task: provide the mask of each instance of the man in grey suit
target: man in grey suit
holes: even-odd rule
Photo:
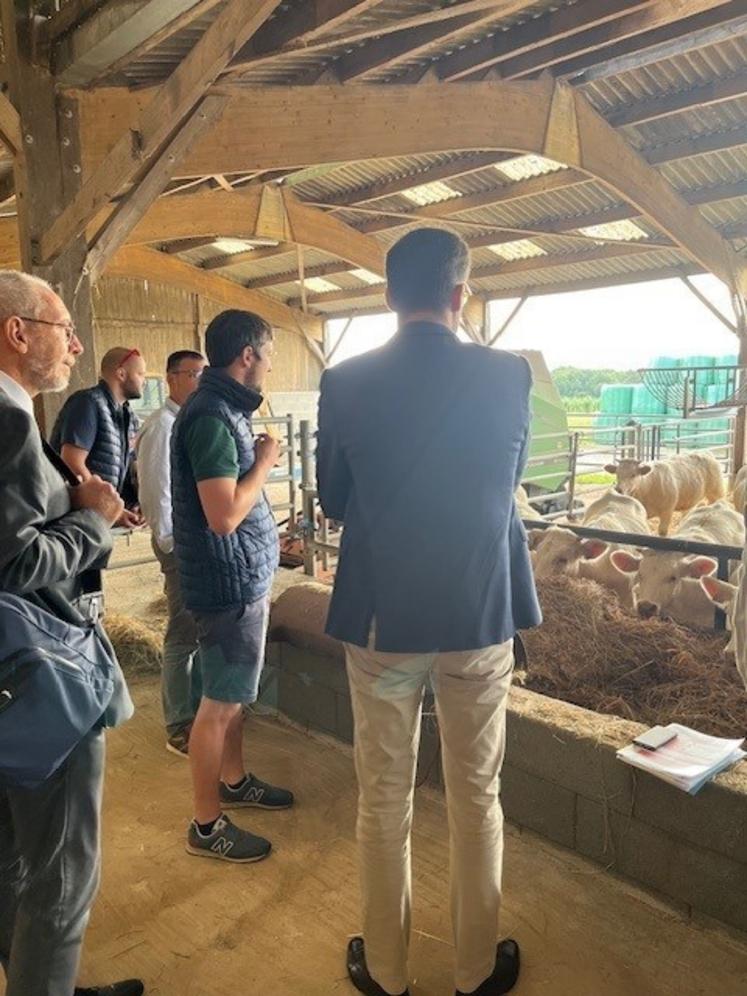
[[[65,390],[81,346],[65,304],[44,281],[15,271],[0,271],[0,578],[0,591],[20,595],[73,624],[96,621],[100,603],[100,574],[111,548],[110,526],[122,512],[123,502],[111,485],[95,476],[80,484],[42,439],[33,414],[33,398],[42,392]],[[117,672],[113,699],[100,725],[85,736],[60,768],[37,789],[0,785],[0,961],[6,973],[6,996],[138,996],[144,988],[136,979],[94,988],[75,988],[82,939],[99,882],[99,823],[104,761],[104,725],[115,725],[132,715],[132,706],[123,676]]]
[[[459,237],[445,230],[421,229],[406,234],[387,254],[388,302],[398,316],[398,332],[388,344],[324,372],[321,388],[317,464],[319,495],[327,516],[345,522],[327,632],[344,642],[355,723],[355,761],[360,790],[358,828],[363,904],[363,936],[353,938],[348,947],[348,972],[355,987],[368,996],[406,993],[411,900],[410,835],[421,708],[426,682],[433,683],[439,723],[450,829],[451,899],[458,995],[497,996],[512,989],[519,972],[519,948],[512,939],[495,946],[500,904],[503,831],[498,781],[504,753],[506,703],[513,667],[513,636],[540,621],[525,532],[513,501],[527,455],[531,374],[524,358],[460,341],[456,336],[469,270],[469,249]]]

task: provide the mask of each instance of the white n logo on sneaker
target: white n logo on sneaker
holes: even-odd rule
[[[256,803],[261,801],[265,793],[265,788],[250,787],[243,796],[244,801],[252,802]]]
[[[235,844],[221,835],[210,847],[211,851],[219,854],[224,857],[228,854]]]

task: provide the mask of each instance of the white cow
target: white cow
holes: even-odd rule
[[[610,559],[613,551],[620,548],[603,540],[579,537],[569,529],[554,526],[546,530],[530,530],[530,541],[535,578],[541,579],[562,574],[589,579],[615,591],[624,607],[634,609],[633,578],[623,574],[615,568]],[[611,490],[592,503],[586,510],[581,524],[586,527],[612,531],[646,534],[650,531],[644,507],[638,500]]]
[[[733,502],[736,510],[740,513],[745,513],[745,500],[747,496],[747,465],[744,465],[738,472],[735,481],[733,493]]]
[[[639,499],[644,506],[648,517],[659,517],[659,535],[667,536],[673,512],[691,509],[705,499],[710,504],[724,497],[724,485],[720,466],[711,453],[703,452],[682,454],[651,463],[642,463],[634,459],[622,459],[615,465],[607,465],[606,471],[616,475],[618,490]]]
[[[700,579],[713,574],[717,568],[717,561],[711,557],[653,550],[647,550],[640,555],[621,550],[613,553],[611,559],[615,568],[634,579],[634,591],[639,615],[644,618],[658,616],[696,627],[709,628],[713,621],[713,607],[700,584]],[[712,505],[693,509],[683,519],[673,538],[696,542],[743,547],[745,536],[744,520],[726,500],[720,500]]]
[[[527,519],[531,520],[539,517],[538,512],[530,505],[527,493],[524,486],[520,485],[516,488],[515,495],[516,506],[520,519]]]

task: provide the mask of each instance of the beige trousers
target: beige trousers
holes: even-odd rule
[[[450,887],[452,924],[456,953],[456,988],[470,993],[494,971],[501,888],[504,820],[499,797],[499,778],[505,750],[505,713],[513,666],[512,641],[476,651],[416,655],[383,653],[346,644],[345,648],[355,724],[355,765],[360,789],[357,829],[363,909],[363,931],[368,969],[374,979],[390,994],[400,994],[407,988],[407,963],[411,909],[411,864],[410,839],[422,700],[429,676],[433,684],[441,739],[450,837]]]

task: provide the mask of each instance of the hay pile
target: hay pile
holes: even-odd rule
[[[162,661],[162,637],[150,626],[132,617],[115,612],[107,611],[104,622],[105,627],[124,672],[129,676],[136,676],[160,672]]]
[[[728,638],[723,634],[697,633],[673,623],[635,618],[624,613],[613,595],[591,581],[560,578],[539,582],[538,589],[545,619],[543,626],[522,633],[529,659],[527,673],[516,676],[528,689],[602,713],[612,714],[649,725],[679,722],[709,734],[739,738],[747,735],[747,694],[732,660],[721,655]]]

